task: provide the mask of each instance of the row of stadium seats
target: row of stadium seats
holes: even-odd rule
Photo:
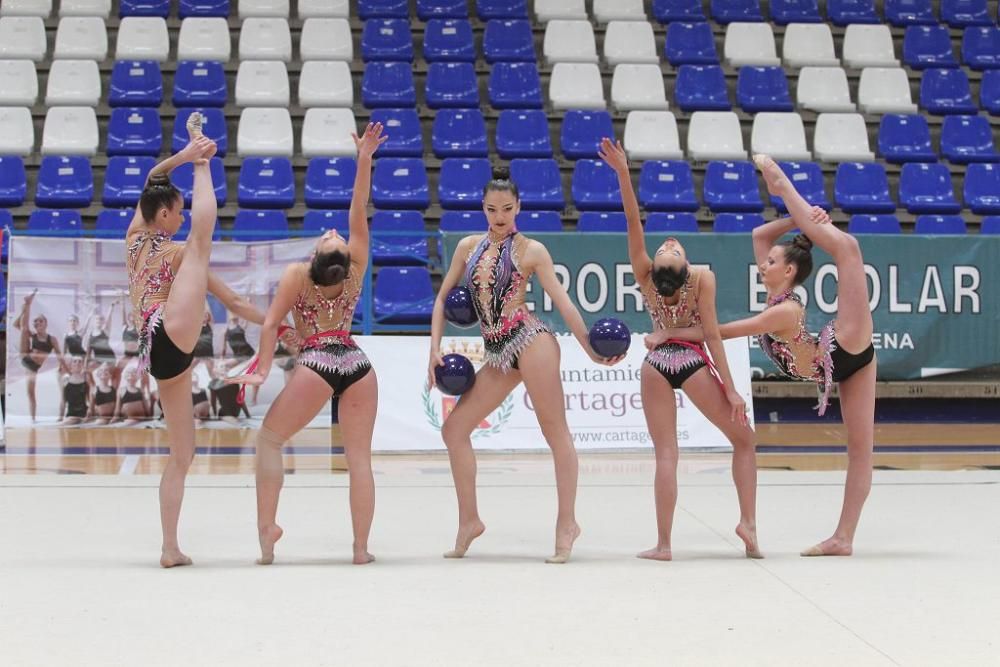
[[[689,164],[682,161],[647,161],[641,165],[638,193],[640,202],[648,211],[698,211],[702,201],[712,212],[759,212],[765,208],[757,176],[750,162],[709,161],[699,200]],[[237,204],[243,208],[291,209],[297,201],[292,162],[282,158],[246,158],[241,165],[237,187]],[[45,156],[38,170],[34,203],[41,207],[82,208],[90,205],[94,197],[94,177],[86,157]],[[381,158],[375,162],[371,196],[376,207],[395,209],[426,209],[430,204],[430,188],[422,160],[414,158]],[[887,213],[895,211],[898,203],[890,196],[887,172],[880,163],[840,163],[833,187],[835,205],[847,213]],[[899,179],[899,203],[911,213],[957,213],[963,208],[956,198],[949,169],[942,164],[909,163],[902,166]],[[478,209],[481,205],[481,193],[492,172],[488,159],[452,159],[442,162],[438,184],[438,201],[444,209]],[[345,208],[349,205],[355,169],[350,158],[312,159],[304,177],[305,205],[316,208]],[[566,204],[558,164],[552,159],[516,159],[511,162],[512,175],[521,185],[521,202],[526,209],[564,210]],[[584,159],[577,161],[571,180],[572,203],[579,210],[616,210],[622,205],[616,175],[600,160]],[[154,161],[152,157],[110,157],[105,171],[102,204],[110,207],[135,206]],[[963,179],[962,194],[966,206],[976,214],[1000,214],[1000,165],[993,163],[969,164]],[[814,205],[831,208],[820,166],[810,162],[783,162],[804,197]],[[0,157],[0,206],[19,206],[24,202],[27,188],[24,166],[17,157]],[[214,158],[211,164],[217,202],[223,207],[229,197],[222,159]],[[189,206],[194,181],[190,164],[174,171],[173,179]],[[779,210],[785,209],[779,197],[768,202]]]
[[[986,0],[940,0],[941,20],[953,27],[994,23]],[[932,0],[884,0],[883,5],[886,21],[896,26],[937,23]],[[825,9],[830,22],[839,26],[855,23],[876,23],[880,20],[873,0],[827,0]],[[772,21],[781,25],[794,22],[822,22],[823,17],[817,0],[769,0],[769,13]],[[758,0],[710,0],[710,17],[718,23],[765,20]],[[701,0],[652,0],[653,18],[662,23],[681,21],[703,21],[707,19]],[[593,17],[599,24],[615,20],[644,20],[646,16],[643,0],[593,0]],[[534,17],[539,22],[562,19],[589,19],[584,0],[534,0]],[[409,0],[357,0],[357,14],[361,19],[410,18]],[[439,18],[465,18],[469,16],[466,0],[416,0],[416,17],[423,21]],[[503,18],[529,18],[527,0],[476,0],[476,14],[480,20]],[[231,11],[230,0],[180,0],[178,10],[179,17],[228,17]],[[239,17],[290,17],[290,0],[241,0],[238,4]],[[168,17],[170,13],[170,0],[120,0],[119,17]],[[348,0],[298,0],[298,17],[348,17]],[[110,16],[111,0],[61,0],[59,16]],[[52,0],[5,0],[0,15],[48,17],[52,11]]]

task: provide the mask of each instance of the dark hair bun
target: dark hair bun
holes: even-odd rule
[[[326,267],[323,274],[324,282],[328,284],[335,284],[340,282],[344,279],[346,272],[343,266],[335,264]]]
[[[672,268],[659,267],[654,269],[652,273],[652,281],[658,293],[663,296],[670,297],[685,283],[688,277],[688,268],[685,266],[679,270]]]
[[[337,250],[327,253],[316,253],[311,260],[309,270],[310,279],[316,284],[322,286],[330,286],[338,284],[346,278],[350,262],[349,254]]]
[[[813,243],[805,234],[799,234],[792,240],[792,244],[796,247],[801,249],[807,252],[811,251],[813,247]]]
[[[167,186],[171,185],[171,183],[168,174],[158,174],[149,177],[148,182],[148,186]]]
[[[506,181],[510,180],[510,170],[508,167],[498,166],[494,166],[492,169],[492,180]]]

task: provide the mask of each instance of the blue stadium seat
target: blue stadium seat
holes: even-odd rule
[[[607,111],[591,110],[570,110],[565,113],[561,128],[560,141],[561,151],[566,159],[596,158],[601,139],[607,137],[614,137],[614,130],[611,115]]]
[[[778,25],[786,25],[790,23],[818,23],[823,21],[819,9],[817,0],[770,0],[769,9],[771,20]]]
[[[407,0],[358,0],[357,7],[358,17],[364,20],[373,19],[396,18],[405,19],[409,18],[409,9]]]
[[[937,23],[937,19],[934,13],[931,0],[884,0],[883,7],[886,21],[892,25],[899,27],[910,25],[933,25]]]
[[[715,218],[713,224],[713,231],[719,233],[750,233],[757,227],[765,223],[762,215],[755,213],[720,213]]]
[[[239,174],[237,204],[242,207],[261,209],[290,209],[295,203],[295,181],[291,162],[288,158],[272,157],[248,157],[243,159]]]
[[[994,25],[994,20],[990,15],[986,0],[941,0],[940,5],[941,20],[954,28],[962,28],[968,26],[985,26]]]
[[[427,23],[424,34],[423,51],[424,59],[428,62],[442,62],[449,61],[474,62],[476,58],[476,53],[471,23],[466,19],[454,19],[434,18]]]
[[[920,90],[920,105],[929,112],[936,114],[974,114],[978,110],[972,98],[968,77],[962,69],[928,69],[923,72]]]
[[[965,172],[963,192],[965,203],[971,211],[979,215],[1000,214],[1000,164],[984,163],[986,164],[970,164]]]
[[[622,206],[621,192],[615,172],[604,161],[595,159],[579,159],[575,165],[571,185],[572,198],[576,208],[582,211],[589,210],[621,210]]]
[[[16,207],[22,205],[26,197],[27,186],[26,171],[22,158],[15,156],[0,156],[0,207]]]
[[[760,197],[758,181],[754,166],[749,162],[711,161],[707,166],[704,178],[703,195],[705,203],[714,212],[758,212],[763,210],[764,205]]]
[[[333,208],[348,208],[351,201],[356,170],[356,161],[352,158],[339,157],[335,158],[314,158],[310,160],[306,171],[304,187],[304,200],[307,207],[320,209]]]
[[[685,161],[660,161],[650,160],[643,163],[640,171],[638,197],[641,204],[648,211],[697,211],[700,206],[695,193],[692,174],[689,163]]]
[[[992,115],[1000,115],[1000,70],[988,70],[983,73],[980,83],[980,103],[981,107]]]
[[[320,236],[328,230],[333,229],[346,239],[349,238],[349,210],[309,210],[304,214],[302,222],[302,236]]]
[[[289,238],[289,225],[284,212],[277,210],[261,210],[239,209],[234,217],[231,235],[234,240],[251,242],[258,241],[281,240]]]
[[[119,209],[115,209],[108,208],[100,211],[97,216],[93,235],[98,238],[104,238],[123,239],[128,228],[135,214],[135,210],[131,208]]]
[[[845,26],[851,24],[874,24],[882,23],[875,9],[873,0],[827,0],[827,13],[830,20],[835,26]]]
[[[508,109],[500,112],[496,126],[495,139],[497,151],[501,158],[508,159],[522,157],[552,157],[553,152],[551,143],[548,118],[543,110],[516,110]]]
[[[758,0],[711,0],[710,5],[711,17],[718,23],[724,25],[733,22],[763,22],[763,17]]]
[[[921,114],[885,114],[880,121],[878,137],[878,153],[887,161],[893,163],[918,162],[935,162],[939,158],[932,148],[930,131],[927,121]]]
[[[375,211],[370,224],[372,256],[373,263],[377,265],[412,265],[426,263],[428,259],[428,247],[423,214],[415,210]],[[412,235],[397,235],[405,232],[412,232]]]
[[[10,211],[0,208],[0,239],[0,261],[6,263],[8,259],[9,241],[10,234],[7,231],[14,229],[13,217]],[[5,289],[0,295],[1,297],[5,296]],[[0,278],[4,273],[0,270]]]
[[[703,22],[707,20],[703,9],[701,0],[653,0],[652,7],[652,14],[659,23],[670,24],[676,22]]]
[[[433,109],[446,108],[473,108],[479,106],[479,98],[478,83],[474,66],[471,62],[436,62],[429,65],[426,81],[425,92],[427,105]]]
[[[185,209],[181,211],[182,218],[182,222],[177,232],[173,235],[173,239],[177,241],[182,241],[187,239],[190,233],[192,224],[191,217],[191,213],[189,209]],[[212,241],[222,241],[222,232],[217,220],[213,232]]]
[[[980,223],[980,234],[989,234],[993,235],[1000,234],[1000,216],[987,216],[982,219]]]
[[[837,169],[834,188],[835,202],[845,213],[890,213],[896,211],[896,204],[891,198],[889,191],[888,178],[884,167],[877,163],[841,163]]]
[[[438,199],[442,207],[448,209],[482,209],[483,189],[490,179],[492,174],[490,162],[485,158],[448,158],[442,162],[440,170],[438,188]]]
[[[155,17],[168,18],[170,10],[170,0],[121,0],[119,4],[119,17],[123,18],[131,16],[148,17]]]
[[[623,233],[627,232],[627,219],[625,214],[619,211],[613,212],[586,211],[581,213],[577,223],[577,232],[590,233],[594,232],[603,233]]]
[[[448,210],[442,212],[439,224],[439,230],[442,232],[464,232],[479,233],[486,232],[488,228],[488,222],[486,216],[481,210],[469,211]]]
[[[661,233],[691,233],[699,231],[698,223],[694,213],[684,212],[653,212],[646,217],[645,228],[646,233],[650,233],[654,232]]]
[[[361,41],[362,58],[366,62],[378,61],[401,62],[412,62],[414,55],[412,35],[408,19],[399,18],[382,18],[365,20]]]
[[[826,193],[825,182],[821,168],[818,164],[810,162],[800,162],[780,161],[779,164],[786,175],[795,186],[797,190],[810,205],[819,206],[829,211],[832,207]],[[781,214],[788,211],[782,198],[769,195],[771,203]]]
[[[546,233],[563,232],[563,227],[560,212],[553,211],[523,210],[516,216],[516,224],[519,231],[529,233]]]
[[[848,232],[852,234],[897,234],[901,233],[901,226],[897,217],[893,214],[855,214],[849,219],[848,228]]]
[[[154,61],[116,61],[113,66],[109,84],[108,103],[111,107],[120,106],[159,106],[163,99],[163,84],[161,71],[158,63]]]
[[[489,63],[504,62],[536,62],[536,55],[532,30],[530,22],[526,20],[514,19],[488,21],[483,35],[483,50],[485,59]]]
[[[914,232],[918,234],[931,235],[962,235],[967,233],[967,227],[965,221],[961,215],[920,215],[916,219]]]
[[[764,111],[793,111],[794,107],[789,92],[788,85],[784,70],[781,66],[774,66],[762,67],[746,66],[739,68],[737,83],[737,101],[740,107],[747,113],[754,113]]]
[[[962,44],[962,61],[971,68],[977,70],[1000,68],[1000,28],[993,26],[986,27],[978,26],[971,26],[964,29]]]
[[[120,155],[140,155],[159,156],[163,142],[161,119],[157,109],[149,107],[118,107],[112,108],[108,125],[106,151],[109,156]]]
[[[413,76],[412,64],[404,62],[373,62],[365,66],[362,85],[362,99],[364,106],[369,108],[388,107],[412,107],[416,105],[416,92]]]
[[[226,78],[223,63],[210,61],[179,61],[174,77],[172,100],[175,107],[224,107],[228,99]]]
[[[510,162],[511,178],[519,187],[522,208],[533,209],[562,210],[565,205],[561,178],[557,162],[553,159],[515,159]]]
[[[951,38],[947,27],[939,25],[932,26],[912,25],[905,29],[903,44],[903,63],[915,69],[922,69],[930,67],[957,67],[958,63],[953,54]]]
[[[171,174],[171,179],[174,185],[181,191],[184,198],[185,206],[190,207],[193,193],[193,186],[194,176],[192,163],[188,163],[178,166]],[[215,195],[218,206],[224,206],[227,198],[227,185],[224,165],[222,159],[217,156],[211,159],[210,167]]]
[[[56,208],[79,208],[89,206],[93,198],[94,184],[89,159],[81,156],[47,156],[42,158],[37,177],[37,188],[34,202],[37,206]]]
[[[436,19],[466,19],[468,16],[468,5],[467,0],[417,0],[417,15],[420,20],[427,22]]]
[[[407,267],[383,267],[377,272],[374,288],[374,315],[380,324],[420,325],[430,323],[435,298],[430,273],[426,267],[418,266]]]
[[[389,139],[379,148],[378,155],[382,157],[421,157],[423,153],[423,136],[421,124],[416,108],[379,108],[371,111],[370,122],[381,122]]]
[[[148,174],[155,164],[155,158],[147,156],[116,156],[109,158],[105,171],[105,179],[102,200],[104,206],[111,207],[121,207],[136,206],[144,188]]]
[[[924,213],[946,214],[957,213],[962,209],[955,197],[948,166],[941,164],[910,163],[902,166],[899,183],[899,194],[900,202],[909,212],[917,214]]]
[[[435,115],[432,128],[432,148],[435,155],[440,158],[451,157],[487,157],[488,151],[485,120],[480,109],[442,109]]]
[[[527,19],[528,15],[527,0],[476,0],[476,7],[477,15],[481,21],[486,21],[497,19]]]
[[[430,204],[429,188],[426,168],[422,159],[416,158],[382,158],[375,161],[372,183],[372,200],[376,207],[390,209],[426,209]]]
[[[703,110],[729,111],[731,107],[724,72],[720,65],[681,65],[678,71],[675,86],[675,101],[680,109],[687,112]]]
[[[230,4],[229,0],[180,0],[179,13],[180,18],[195,17],[218,17],[227,18],[230,13]]]
[[[543,103],[541,81],[536,63],[508,62],[499,62],[493,65],[489,77],[488,90],[490,105],[497,109],[542,109]]]
[[[171,150],[176,153],[183,149],[189,141],[189,137],[186,125],[189,115],[198,110],[203,116],[203,125],[202,130],[204,135],[217,143],[217,157],[224,157],[228,150],[228,139],[226,122],[223,110],[218,108],[177,108],[176,113],[171,143]]]
[[[980,116],[946,116],[943,122],[941,132],[941,151],[943,156],[953,163],[962,164],[973,162],[995,162],[1000,161],[1000,156],[997,152],[994,144],[993,133],[987,118]]]
[[[68,237],[78,237],[83,235],[83,227],[80,212],[73,210],[34,209],[29,217],[26,230],[29,235],[59,236]]]
[[[669,63],[675,67],[687,64],[704,65],[720,63],[711,25],[707,23],[669,23],[666,33],[665,57]]]

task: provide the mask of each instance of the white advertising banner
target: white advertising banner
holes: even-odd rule
[[[640,334],[634,334],[627,358],[614,367],[599,366],[590,360],[575,339],[569,336],[557,336],[561,349],[561,370],[567,417],[576,447],[581,450],[614,450],[652,447],[643,412],[639,376],[646,350]],[[406,337],[374,336],[356,338],[377,371],[379,383],[379,404],[373,443],[375,451],[435,450],[445,448],[439,432],[443,421],[458,399],[426,387],[429,341],[428,337]],[[479,449],[502,450],[546,450],[547,446],[537,423],[529,396],[521,383],[473,433],[473,446]],[[690,402],[682,391],[676,393],[678,443],[681,448],[730,448],[729,442]],[[746,338],[726,341],[727,359],[737,388],[748,405],[752,405],[748,346]],[[481,364],[482,340],[478,337],[444,337],[443,353],[455,352],[466,355],[478,369]]]

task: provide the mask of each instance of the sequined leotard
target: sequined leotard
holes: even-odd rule
[[[292,315],[297,333],[303,341],[297,359],[297,363],[309,367],[325,379],[337,395],[346,390],[350,385],[364,377],[371,369],[370,361],[350,335],[352,319],[361,294],[363,269],[352,263],[343,284],[343,291],[337,296],[329,299],[323,296],[320,287],[306,276],[293,308]]]
[[[465,282],[473,297],[473,303],[479,318],[485,348],[484,363],[505,372],[518,368],[518,357],[536,335],[551,332],[541,321],[526,309],[525,295],[530,275],[526,276],[520,270],[520,259],[529,240],[515,232],[502,239],[493,242],[487,233],[470,253],[466,263]]]

